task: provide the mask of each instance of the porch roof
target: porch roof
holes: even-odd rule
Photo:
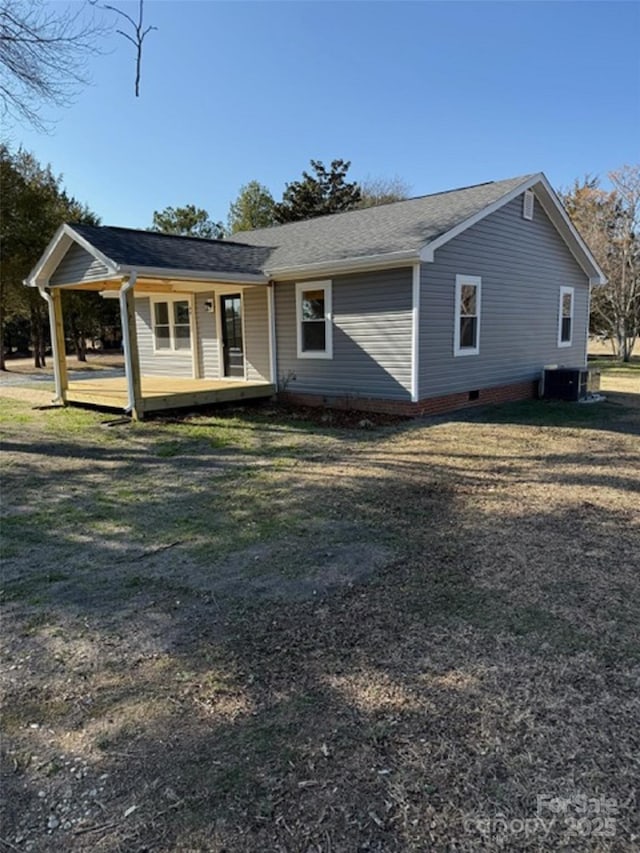
[[[254,275],[262,275],[264,265],[271,251],[268,246],[253,246],[233,241],[212,240],[116,227],[72,224],[71,228],[115,265],[140,268],[153,268],[170,270],[190,270],[202,272],[231,273]]]

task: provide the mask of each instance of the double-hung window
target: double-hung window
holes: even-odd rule
[[[191,347],[190,300],[181,297],[152,300],[152,312],[154,343],[155,352],[181,352],[190,353]]]
[[[328,359],[332,358],[332,290],[331,281],[296,283],[296,315],[297,337],[297,354],[299,358],[309,358]]]
[[[560,293],[558,327],[558,347],[568,347],[572,345],[574,305],[574,288],[570,287],[560,287]]]
[[[481,290],[481,278],[476,276],[456,275],[455,300],[454,351],[454,356],[473,355],[479,354],[480,328]]]

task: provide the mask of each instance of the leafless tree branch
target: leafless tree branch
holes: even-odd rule
[[[124,37],[133,44],[136,50],[136,61],[135,94],[139,98],[143,41],[151,30],[157,30],[157,27],[151,26],[143,27],[143,0],[139,0],[139,12],[137,24],[132,17],[122,10],[112,5],[103,5],[104,9],[119,15],[128,21],[134,32],[133,36],[121,30],[117,30],[117,33]]]
[[[88,82],[86,63],[88,56],[96,52],[98,41],[108,32],[108,28],[87,13],[87,5],[83,4],[74,9],[59,11],[41,0],[0,0],[0,106],[3,113],[25,121],[41,129],[46,129],[46,124],[40,112],[46,104],[68,106],[80,86]]]

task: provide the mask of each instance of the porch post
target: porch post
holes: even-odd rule
[[[270,281],[267,286],[267,310],[268,332],[269,349],[270,371],[270,382],[275,386],[274,390],[278,393],[277,360],[277,346],[276,329],[275,306],[275,285],[273,281]]]
[[[66,404],[68,385],[68,379],[66,359],[66,354],[64,330],[61,293],[60,288],[51,288],[53,320],[51,324],[56,346],[54,348],[52,340],[52,351],[55,362],[54,369],[58,374],[58,379],[60,390],[60,397],[62,402]]]
[[[121,321],[123,336],[123,345],[125,360],[125,369],[129,394],[128,406],[133,420],[142,420],[144,415],[143,397],[142,396],[136,324],[134,287],[137,275],[133,273],[120,290]]]

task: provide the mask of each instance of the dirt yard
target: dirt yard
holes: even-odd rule
[[[1,388],[3,590],[2,594],[3,762],[0,851],[252,851],[266,853],[521,850],[637,851],[640,846],[638,791],[640,776],[640,370],[624,367],[602,377],[608,402],[590,405],[537,402],[501,406],[459,417],[372,427],[368,420],[339,428],[264,406],[126,425],[98,412],[46,407],[42,389]]]

